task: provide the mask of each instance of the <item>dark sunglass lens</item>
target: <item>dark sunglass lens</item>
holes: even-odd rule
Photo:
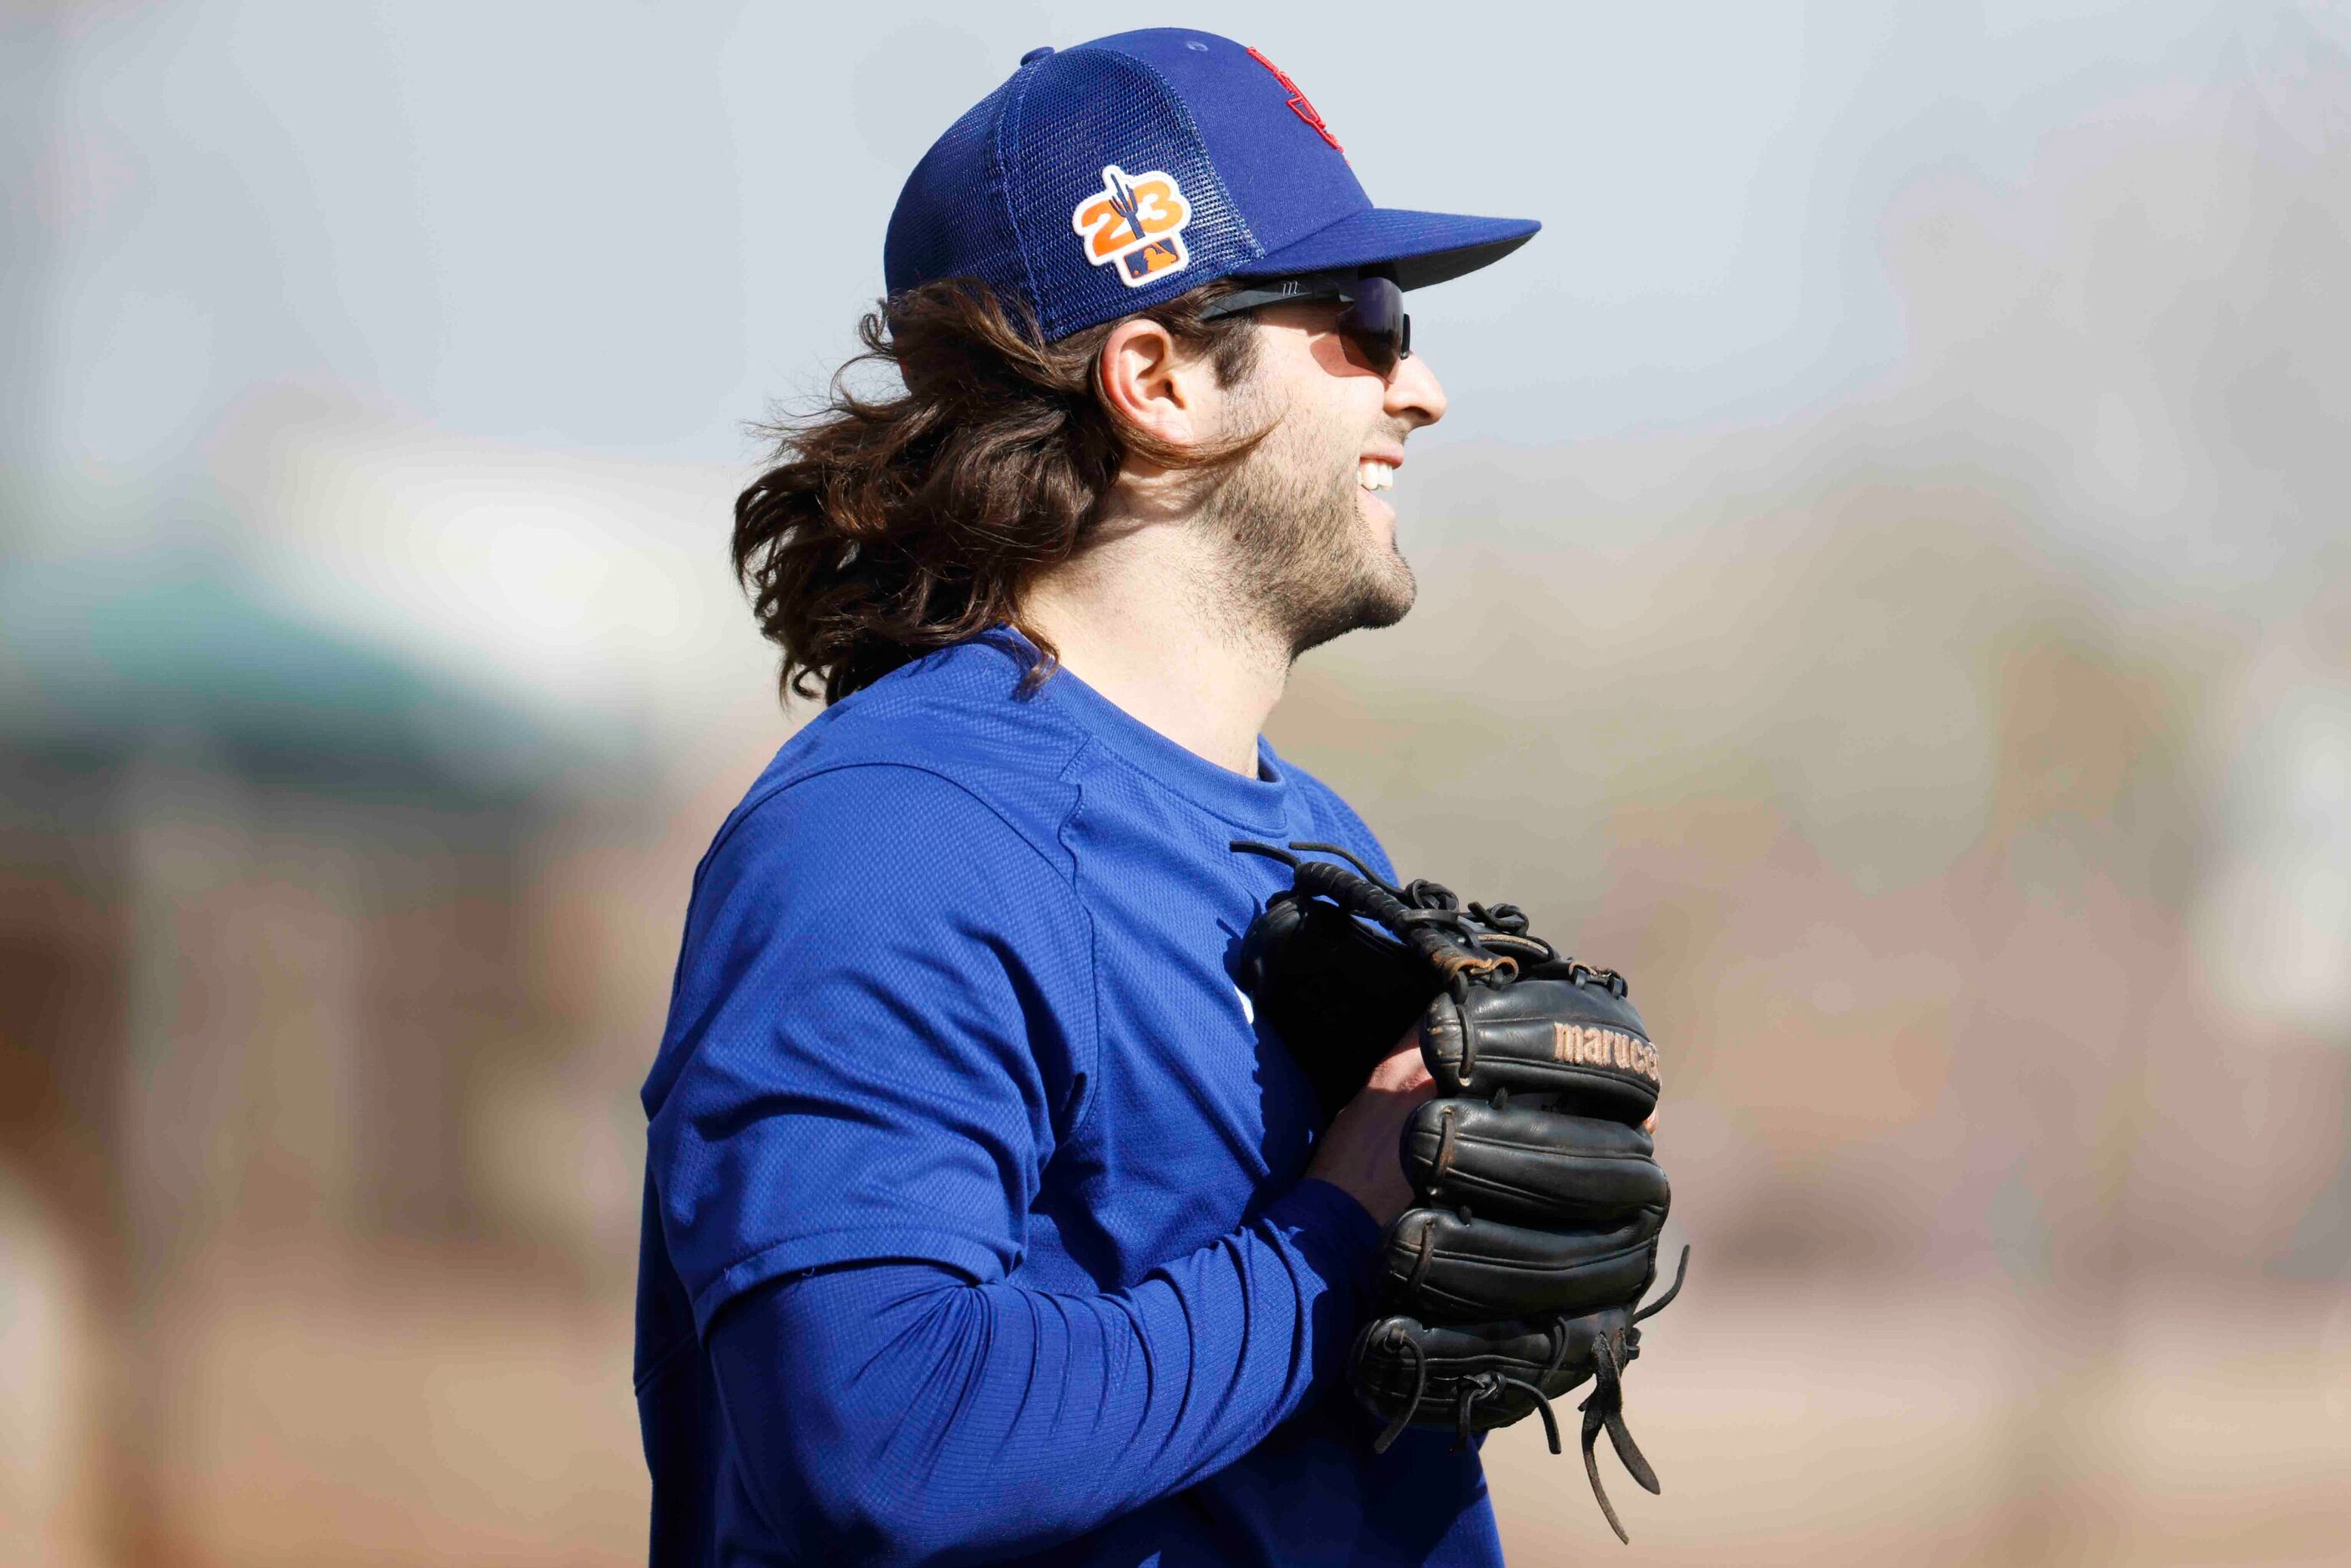
[[[1369,368],[1383,377],[1392,375],[1398,361],[1409,354],[1409,321],[1403,309],[1402,289],[1392,280],[1375,276],[1359,279],[1353,287],[1354,298],[1337,324],[1363,355]]]

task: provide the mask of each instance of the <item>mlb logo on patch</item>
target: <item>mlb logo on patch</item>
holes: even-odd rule
[[[1114,164],[1102,170],[1102,188],[1081,200],[1072,213],[1072,228],[1083,240],[1092,264],[1112,267],[1123,285],[1134,288],[1186,266],[1188,257],[1181,234],[1192,213],[1174,176],[1160,171],[1131,176]]]

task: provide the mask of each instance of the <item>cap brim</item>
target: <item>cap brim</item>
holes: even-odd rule
[[[1406,289],[1429,287],[1490,265],[1523,245],[1541,227],[1535,220],[1483,217],[1373,207],[1355,213],[1230,272],[1238,277],[1267,277],[1383,264],[1394,267],[1398,283]]]

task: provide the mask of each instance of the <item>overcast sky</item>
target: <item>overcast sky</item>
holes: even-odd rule
[[[313,384],[441,428],[511,442],[734,463],[747,451],[739,427],[771,395],[807,390],[842,352],[855,312],[880,289],[880,235],[901,180],[931,139],[1033,47],[1168,19],[1160,7],[965,4],[933,10],[871,5],[116,5],[13,16],[5,37],[8,138],[36,177],[10,180],[10,336],[40,371],[12,413],[48,459],[142,466],[184,450],[256,384]],[[2326,28],[2335,8],[2253,3],[1911,0],[1910,4],[1353,5],[1343,11],[1207,4],[1184,19],[1263,47],[1313,95],[1379,202],[1541,218],[1546,231],[1510,262],[1415,301],[1422,344],[1458,390],[1456,433],[1535,445],[1654,425],[1772,417],[1844,396],[1902,358],[1905,321],[1881,256],[1881,216],[1909,183],[1960,167],[1998,182],[2022,178],[2052,130],[2156,85],[2239,74],[2274,36]]]

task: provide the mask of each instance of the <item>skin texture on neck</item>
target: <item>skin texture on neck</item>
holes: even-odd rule
[[[1157,524],[1112,529],[1087,553],[1033,583],[1023,599],[1023,619],[1056,644],[1061,665],[1131,716],[1197,755],[1249,778],[1258,776],[1258,736],[1283,691],[1292,659],[1270,633],[1237,625],[1217,599],[1220,554],[1208,547],[1197,529]]]
[[[1336,307],[1302,302],[1258,312],[1256,364],[1246,377],[1224,386],[1203,359],[1185,353],[1156,322],[1125,322],[1105,342],[1097,369],[1102,395],[1122,416],[1174,446],[1206,447],[1259,432],[1258,445],[1229,465],[1189,466],[1134,459],[1123,467],[1078,554],[1034,575],[1021,592],[1021,622],[1056,647],[1061,665],[1131,716],[1217,766],[1256,778],[1259,736],[1300,653],[1354,628],[1392,624],[1412,603],[1413,576],[1396,549],[1395,512],[1361,483],[1367,460],[1394,473],[1409,433],[1443,416],[1445,395],[1424,360],[1408,358],[1386,382],[1352,361],[1332,327]]]

